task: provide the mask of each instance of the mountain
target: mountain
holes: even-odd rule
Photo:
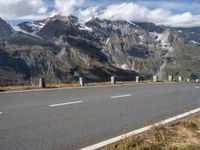
[[[34,84],[38,82],[38,78],[43,77],[48,83],[55,83],[72,82],[77,81],[78,77],[82,76],[88,81],[108,81],[113,74],[120,80],[133,80],[138,75],[144,79],[150,79],[153,75],[157,74],[160,79],[166,79],[168,74],[172,74],[176,76],[181,75],[185,77],[200,78],[200,43],[199,32],[200,28],[175,28],[163,26],[158,26],[152,23],[145,22],[141,23],[135,22],[130,22],[122,20],[115,21],[93,18],[85,23],[79,22],[78,18],[74,16],[67,16],[58,15],[42,20],[31,22],[23,22],[13,27],[0,18],[0,85]]]

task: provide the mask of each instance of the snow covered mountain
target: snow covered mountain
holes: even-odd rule
[[[115,21],[93,18],[85,23],[79,22],[78,18],[74,16],[67,16],[56,15],[56,16],[42,20],[31,22],[25,22],[21,23],[16,26],[11,26],[1,19],[0,20],[0,85],[17,84],[30,84],[36,82],[39,77],[43,77],[49,82],[72,82],[78,79],[78,76],[83,76],[89,81],[104,81],[109,80],[110,76],[114,75],[121,80],[133,80],[137,74],[146,79],[150,79],[153,75],[157,74],[160,79],[166,79],[168,74],[172,74],[176,76],[181,75],[185,77],[200,78],[200,28],[175,28],[163,26],[158,26],[152,23],[146,23],[130,22],[121,20]],[[18,75],[13,79],[13,74]]]

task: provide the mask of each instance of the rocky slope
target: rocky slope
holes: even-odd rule
[[[118,21],[102,20],[94,18],[84,24],[79,22],[78,18],[71,16],[66,17],[59,15],[53,17],[33,22],[24,22],[13,27],[0,18],[0,85],[32,84],[37,83],[38,78],[42,77],[51,83],[72,82],[77,80],[79,76],[85,77],[87,81],[104,81],[109,80],[110,76],[114,75],[121,80],[133,80],[137,74],[144,78],[149,79],[155,74],[159,75],[159,79],[165,79],[168,74],[181,75],[185,77],[200,78],[200,32],[200,28],[174,28],[161,26],[157,26],[151,23],[138,23],[123,21]]]

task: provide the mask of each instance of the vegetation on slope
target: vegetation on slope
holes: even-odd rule
[[[147,132],[144,133],[131,138],[129,138],[118,143],[109,146],[104,149],[107,150],[200,150],[200,114],[198,114],[180,121],[178,121],[174,123],[168,125],[156,127]]]

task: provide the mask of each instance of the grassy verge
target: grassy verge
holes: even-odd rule
[[[7,91],[13,91],[26,90],[37,89],[39,88],[38,85],[31,85],[29,86],[0,86],[0,92]],[[46,88],[65,88],[70,87],[68,88],[73,87],[79,87],[81,86],[77,83],[74,83],[70,84],[46,84]],[[86,86],[97,86],[108,85],[112,85],[111,82],[96,82],[92,83],[88,83],[84,85]],[[136,82],[134,81],[117,81],[116,84],[119,85],[132,84],[136,84]],[[153,81],[147,80],[143,81],[141,81],[138,83],[137,84],[153,83],[151,82]],[[156,82],[158,83],[160,82],[161,83],[172,83],[170,82],[159,81],[159,82]]]
[[[0,86],[0,92],[5,91],[26,90],[37,89],[39,88],[38,85],[32,85],[28,86]],[[70,87],[79,87],[81,86],[77,83],[78,84],[73,83],[75,84],[46,84],[46,88],[63,88],[67,87],[65,88]],[[94,83],[88,83],[84,86],[95,86],[108,85],[112,85],[111,82],[96,82]],[[115,83],[119,85],[128,84],[133,84],[136,82],[132,81],[119,81]],[[149,83],[152,81],[142,81],[139,83]]]
[[[104,150],[200,150],[200,114],[197,114],[182,120],[166,125],[153,128],[150,130],[142,134],[127,139],[104,148]]]
[[[39,89],[38,85],[32,85],[28,86],[4,86],[0,87],[0,92],[3,91],[15,91],[15,90],[17,91],[22,90],[26,90]],[[47,83],[46,88],[57,88],[72,87],[79,87],[79,85],[77,84],[48,84]]]
[[[21,90],[28,90],[33,89],[37,89],[38,87],[34,85],[30,86],[4,86],[0,87],[0,92],[7,91]]]

